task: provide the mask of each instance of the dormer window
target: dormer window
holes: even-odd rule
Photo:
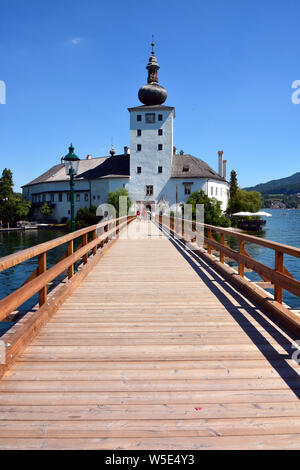
[[[188,172],[189,170],[189,166],[188,165],[184,165],[183,168],[183,172]]]

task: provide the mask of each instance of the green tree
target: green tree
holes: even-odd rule
[[[216,200],[218,199],[208,197],[203,190],[198,191],[200,192],[195,192],[191,194],[187,201],[187,204],[192,204],[192,211],[193,219],[197,218],[196,217],[196,204],[204,204],[204,223],[217,226],[222,226],[226,227],[230,226],[230,221],[222,212],[221,205],[221,201]]]
[[[10,226],[15,224],[18,220],[26,218],[29,212],[31,205],[30,201],[23,201],[21,193],[13,193],[13,175],[10,169],[5,168],[2,173],[0,180],[0,219],[5,225]]]
[[[228,205],[227,212],[230,214],[234,214],[234,213],[243,211],[250,212],[256,212],[262,207],[264,202],[262,197],[260,193],[256,191],[246,191],[238,188],[235,196],[230,199]]]
[[[230,191],[229,189],[230,194],[230,198],[234,198],[236,196],[238,189],[237,172],[236,174],[235,170],[232,170],[230,174]]]
[[[6,168],[2,171],[2,175],[0,179],[0,200],[4,200],[9,199],[13,197],[13,176],[12,171]]]
[[[79,209],[77,212],[75,220],[76,229],[78,230],[82,228],[89,227],[89,226],[97,224],[99,217],[96,216],[97,207],[92,205],[92,206]]]
[[[108,204],[110,204],[115,208],[116,212],[116,216],[118,219],[119,215],[119,199],[122,195],[127,197],[127,215],[128,213],[132,203],[131,199],[129,198],[129,194],[127,189],[125,188],[120,188],[112,192],[109,192],[108,197],[108,201],[107,199]]]
[[[51,215],[52,211],[51,207],[46,203],[48,202],[44,202],[44,203],[40,209],[40,213],[47,218]]]

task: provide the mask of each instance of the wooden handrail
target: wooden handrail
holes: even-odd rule
[[[220,260],[223,264],[225,256],[238,262],[238,274],[242,279],[244,276],[245,268],[249,268],[257,273],[266,282],[274,284],[274,297],[275,301],[281,304],[283,303],[282,290],[284,289],[299,297],[300,297],[300,282],[293,278],[284,265],[284,254],[288,254],[295,257],[300,258],[300,249],[292,246],[286,245],[268,240],[264,240],[258,237],[241,233],[228,229],[214,226],[197,222],[193,222],[193,226],[192,230],[185,229],[185,234],[194,239],[199,228],[207,230],[207,236],[203,237],[207,247],[207,251],[210,256],[212,248],[220,252]],[[245,241],[266,247],[275,251],[275,270],[269,267],[252,258],[247,252],[244,247]],[[156,220],[169,228],[179,225],[181,220],[184,225],[185,219],[174,218],[170,218],[163,216],[156,216]],[[239,239],[239,250],[238,252],[229,247],[225,243],[225,235]],[[212,232],[220,234],[220,243],[212,238]]]
[[[32,247],[7,256],[0,259],[0,272],[23,262],[27,260],[37,256],[54,248],[77,238],[84,235],[94,231],[98,228],[100,228],[108,225],[112,221],[104,221],[100,223],[86,228],[84,228],[76,231]],[[123,220],[127,219],[127,215],[122,217],[114,220]]]
[[[74,274],[74,263],[83,257],[83,264],[87,264],[89,251],[92,251],[94,257],[97,252],[97,247],[116,234],[134,218],[126,216],[118,219],[104,221],[100,224],[79,230],[73,233],[36,246],[26,250],[14,254],[0,259],[0,264],[4,270],[16,265],[26,260],[38,255],[39,261],[37,275],[15,291],[0,301],[0,321],[7,317],[11,313],[38,292],[39,294],[39,305],[42,306],[47,302],[47,284],[63,272],[68,271],[68,279],[72,278]],[[54,266],[47,270],[46,265],[46,254],[48,250],[66,243],[68,241],[68,250],[67,255],[62,257]],[[74,239],[83,235],[83,242],[81,247],[74,252],[73,247]],[[97,227],[109,227],[114,226],[105,231],[98,237],[96,231]],[[88,243],[87,234],[92,232],[92,240]]]

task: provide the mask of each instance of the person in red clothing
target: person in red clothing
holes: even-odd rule
[[[137,218],[140,219],[140,211],[138,210],[136,214]]]

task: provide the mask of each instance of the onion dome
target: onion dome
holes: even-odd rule
[[[154,51],[154,42],[152,42],[152,52],[148,64],[146,68],[148,71],[148,83],[140,88],[138,95],[139,100],[145,105],[151,106],[154,105],[160,105],[165,102],[167,97],[167,93],[166,89],[159,85],[158,80],[158,75],[159,65],[156,57]]]

